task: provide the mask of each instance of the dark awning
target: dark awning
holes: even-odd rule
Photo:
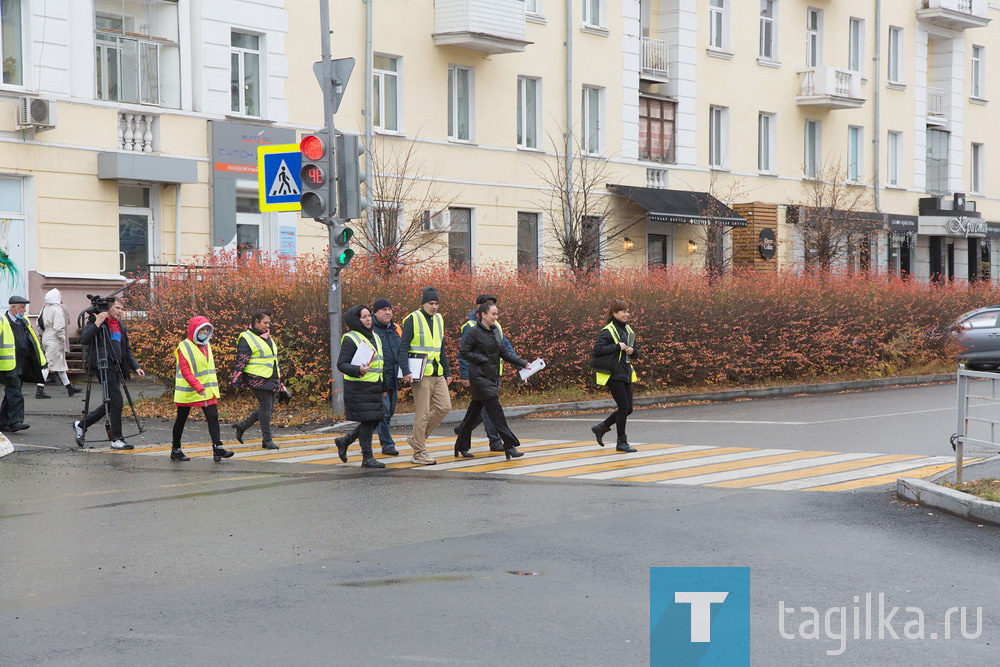
[[[723,225],[735,227],[747,227],[747,220],[709,193],[700,192],[619,185],[609,185],[611,189],[647,211],[651,220],[658,222],[703,225]]]

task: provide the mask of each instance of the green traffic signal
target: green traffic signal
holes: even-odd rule
[[[353,250],[346,248],[335,256],[335,266],[338,268],[344,268],[348,265],[355,254]]]
[[[335,243],[341,246],[345,246],[349,244],[354,235],[354,231],[349,227],[344,226],[335,236]]]

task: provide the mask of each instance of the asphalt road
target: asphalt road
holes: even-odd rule
[[[1000,634],[1000,597],[994,575],[999,529],[971,524],[896,501],[885,486],[835,494],[501,476],[420,469],[367,472],[353,465],[316,467],[235,459],[218,464],[202,458],[178,465],[163,457],[71,452],[65,418],[35,416],[30,430],[15,435],[19,451],[0,460],[1,665],[282,664],[642,665],[649,660],[649,567],[738,566],[751,568],[751,664],[986,664],[994,661]],[[954,416],[954,385],[636,411],[629,432],[634,442],[878,452],[921,455],[946,454]],[[783,638],[779,632],[779,603],[795,608],[850,609],[868,592],[901,609],[894,626],[901,639],[863,639],[846,638],[840,656],[838,639]],[[583,439],[591,415],[513,421],[514,431],[526,439]],[[973,634],[975,607],[982,607],[982,630],[976,639],[963,639],[953,618],[952,639],[942,640],[947,608],[968,606]],[[920,608],[925,616],[925,640],[902,638],[906,607]],[[166,424],[154,424],[145,442],[163,442]],[[796,633],[805,616],[787,615],[786,633]]]

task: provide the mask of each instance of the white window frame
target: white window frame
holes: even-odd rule
[[[0,71],[0,89],[28,90],[33,88],[29,83],[32,70],[29,59],[31,51],[30,26],[30,7],[26,0],[16,0],[20,5],[20,24],[19,28],[20,44],[20,54],[18,62],[21,72],[21,83],[7,83],[3,81],[2,69]],[[3,38],[2,31],[0,31],[0,61],[2,61],[3,45]]]
[[[807,69],[821,66],[823,61],[823,10],[810,7],[806,12],[806,56],[805,60]],[[815,17],[815,27],[812,27],[812,18]]]
[[[541,120],[542,116],[541,103],[541,79],[536,77],[518,76],[517,81],[517,125],[516,132],[518,148],[535,150],[539,148],[539,143],[541,132]],[[534,107],[534,128],[527,126],[529,105]],[[528,98],[528,90],[533,86],[534,90],[534,99],[532,104]],[[534,143],[528,142],[529,129],[534,129]]]
[[[598,155],[602,153],[605,143],[604,139],[605,127],[605,107],[604,88],[588,85],[584,85],[582,89],[582,105],[581,116],[582,134],[581,139],[583,152],[592,155]],[[592,96],[596,96],[597,115],[595,132],[589,131],[593,122],[591,107],[594,101]]]
[[[379,69],[373,65],[373,107],[375,106],[375,90],[379,90],[378,101],[378,108],[373,108],[373,127],[374,131],[385,133],[401,133],[402,88],[401,83],[401,70],[402,58],[384,53],[376,53],[374,56],[394,60],[396,68],[394,71],[390,70]],[[396,98],[396,106],[395,127],[389,127],[386,122],[385,101],[385,91],[390,84],[395,88]]]
[[[709,122],[709,167],[715,169],[728,169],[729,121],[729,107],[713,105],[710,107]]]
[[[864,138],[864,129],[860,126],[851,125],[848,127],[847,176],[848,181],[856,183],[861,182],[864,177],[864,154],[863,150]]]
[[[449,65],[448,69],[450,85],[448,91],[448,103],[449,111],[448,138],[452,141],[470,143],[474,141],[475,131],[475,68],[458,65]],[[459,71],[468,73],[468,105],[467,114],[468,120],[467,137],[459,137],[458,119],[460,110],[458,96],[458,75]]]
[[[729,47],[729,21],[730,7],[729,0],[709,0],[709,48],[713,50],[722,51],[728,51]]]
[[[537,15],[541,14],[542,10],[542,4],[543,0],[522,0],[525,4],[525,12],[528,14],[533,14]]]
[[[758,172],[766,174],[776,174],[777,138],[777,133],[776,129],[777,117],[775,113],[759,112],[758,117]]]
[[[803,157],[804,177],[814,179],[820,177],[820,161],[822,153],[822,125],[821,121],[810,119],[806,119],[804,123],[804,148]],[[810,146],[810,137],[812,134],[813,144]],[[810,132],[810,128],[813,128],[813,133]]]
[[[985,54],[986,50],[984,46],[977,45],[973,45],[971,51],[970,97],[977,99],[985,99],[985,71],[986,59]]]
[[[232,29],[229,33],[256,37],[259,41],[257,50],[234,46],[230,46],[230,53],[238,56],[238,81],[243,82],[245,77],[246,58],[247,54],[255,54],[258,59],[257,85],[258,97],[257,104],[259,113],[255,115],[247,112],[244,86],[239,86],[239,110],[234,110],[230,107],[230,114],[254,118],[264,118],[263,106],[266,96],[264,92],[264,56],[266,52],[264,48],[264,36],[260,34],[241,30]]]
[[[582,0],[582,19],[584,26],[604,28],[606,20],[606,8],[605,4],[606,0]]]
[[[761,5],[759,23],[759,49],[758,54],[760,59],[768,61],[777,61],[777,37],[779,0],[761,0]],[[764,15],[770,8],[770,16]]]
[[[887,82],[901,85],[904,81],[902,69],[903,41],[903,28],[890,25],[887,46]]]
[[[865,51],[864,47],[865,33],[865,20],[860,18],[852,17],[849,20],[848,59],[848,69],[854,72],[863,73],[864,67],[864,59]]]
[[[970,176],[969,189],[970,193],[979,194],[983,193],[985,181],[985,151],[984,144],[976,142],[971,143],[970,166]]]
[[[892,131],[890,130],[887,135],[887,185],[895,187],[900,187],[900,170],[903,163],[902,158],[902,153],[903,133],[898,131]]]

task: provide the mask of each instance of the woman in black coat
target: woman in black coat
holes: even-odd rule
[[[358,437],[363,456],[362,467],[385,468],[384,464],[374,458],[371,445],[373,432],[384,417],[382,398],[387,390],[383,370],[383,355],[380,338],[372,331],[372,314],[368,306],[358,305],[349,309],[345,314],[344,319],[350,331],[342,336],[337,368],[344,374],[344,392],[345,414],[347,419],[359,422]],[[373,353],[373,359],[367,364],[358,366],[352,363],[356,352],[362,347]],[[339,458],[346,463],[349,444],[337,442]]]
[[[520,370],[528,364],[502,345],[501,334],[495,324],[498,316],[497,304],[487,300],[476,311],[478,322],[463,336],[460,348],[460,357],[469,363],[469,388],[472,400],[459,429],[455,447],[455,456],[474,457],[469,451],[471,444],[471,435],[481,413],[485,409],[496,428],[504,445],[507,460],[524,455],[516,449],[520,442],[510,430],[498,399],[498,386],[500,357]]]
[[[594,344],[592,365],[596,372],[597,383],[608,387],[618,409],[605,420],[591,429],[595,435],[599,446],[604,446],[603,437],[615,426],[617,430],[617,451],[626,452],[638,451],[628,443],[626,433],[626,420],[633,410],[633,397],[632,384],[637,378],[631,362],[638,357],[638,347],[634,330],[628,324],[630,315],[628,302],[621,300],[614,300],[610,306],[606,325],[600,332]]]

